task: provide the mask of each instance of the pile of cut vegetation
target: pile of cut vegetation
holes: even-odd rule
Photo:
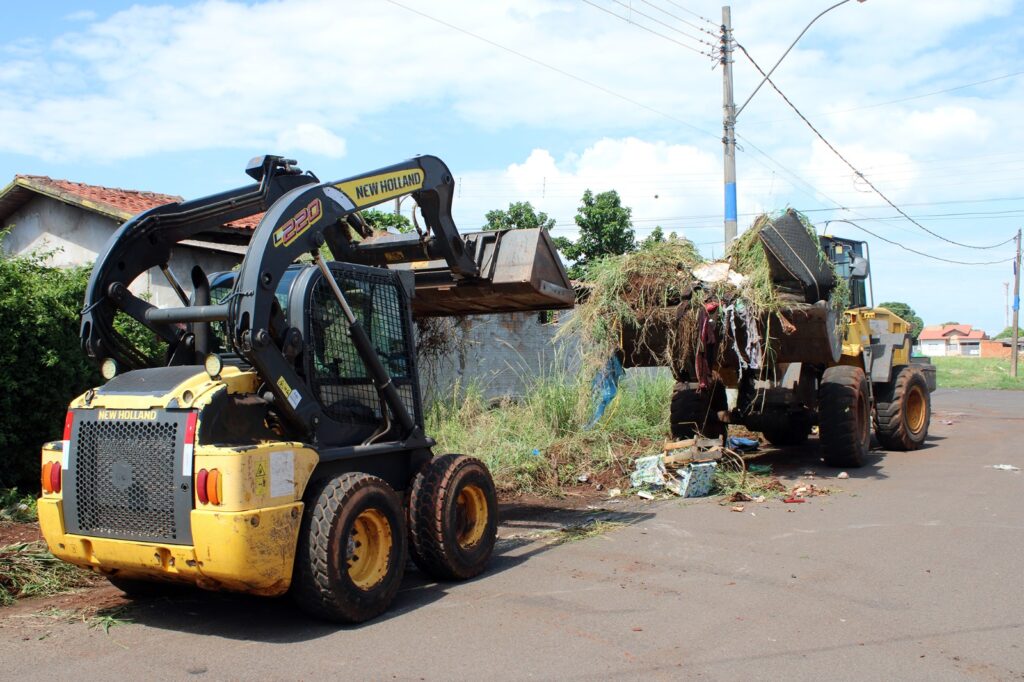
[[[822,269],[832,274],[835,281],[828,298],[830,307],[840,312],[848,303],[849,291],[843,279],[837,278],[812,226],[804,216],[790,209],[771,215],[761,215],[731,247],[724,261],[709,262],[702,258],[691,241],[677,238],[648,246],[638,252],[603,259],[591,266],[587,295],[562,333],[579,335],[592,365],[601,366],[612,354],[621,354],[626,365],[666,365],[681,374],[698,353],[707,351],[706,324],[714,326],[715,348],[719,361],[727,353],[745,354],[760,353],[761,357],[740,357],[741,364],[763,365],[772,335],[786,334],[786,323],[772,325],[771,320],[793,306],[804,303],[806,295],[783,281],[774,269],[761,237],[762,230],[770,229],[779,219],[798,220],[806,231]],[[762,343],[747,344],[751,328]]]

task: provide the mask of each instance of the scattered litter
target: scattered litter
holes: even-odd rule
[[[535,449],[532,450],[532,455],[535,456],[540,456],[541,454],[540,450],[535,448]]]
[[[756,451],[759,447],[759,442],[756,440],[743,437],[733,436],[728,438],[727,442],[729,448],[741,452]]]
[[[743,505],[736,505],[730,508],[732,512],[737,512],[741,513],[745,510]]]
[[[751,464],[747,466],[747,471],[752,474],[759,475],[772,475],[772,469],[771,465],[755,464]]]
[[[600,483],[596,483],[595,485],[595,489],[598,491],[603,491],[604,489],[604,485]]]
[[[846,479],[850,478],[848,473],[844,471],[845,472],[840,472],[837,476],[838,479]]]
[[[1021,471],[1018,467],[1012,465],[1006,464],[998,464],[996,465],[992,465],[992,468],[997,470],[1012,471]]]
[[[666,487],[672,492],[681,497],[703,497],[710,494],[714,481],[714,476],[717,466],[716,462],[689,463],[686,467],[669,474],[667,478]]]
[[[802,478],[813,479],[816,477],[816,472],[812,470],[806,470],[803,475]]]
[[[761,503],[765,502],[766,498],[764,495],[758,495],[757,497],[753,498],[753,501],[757,503]]]
[[[794,504],[805,503],[807,499],[800,497],[792,497],[792,496],[783,500],[784,503],[789,504]]]
[[[583,483],[585,483],[589,481],[590,475],[589,473],[583,473],[577,477],[577,481]]]
[[[622,492],[620,488],[613,488],[608,491],[608,494],[609,498],[612,498],[620,496]]]
[[[748,494],[744,492],[740,491],[736,491],[728,498],[727,502],[748,502],[753,501],[753,498]]]
[[[955,423],[954,421],[950,420],[943,420],[943,424],[946,425],[954,425]]]
[[[637,494],[640,498],[648,500],[652,500],[656,497],[654,495],[651,491],[644,489],[639,490]]]
[[[634,463],[635,468],[630,477],[631,486],[635,488],[640,488],[647,486],[663,487],[666,482],[665,477],[666,471],[662,455],[658,454],[637,458]]]

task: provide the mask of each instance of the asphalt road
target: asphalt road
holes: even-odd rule
[[[928,447],[913,453],[878,453],[870,465],[841,480],[817,461],[813,448],[768,457],[776,469],[794,478],[811,469],[819,477],[808,482],[842,489],[804,504],[748,503],[740,514],[712,499],[612,505],[613,517],[625,525],[575,542],[555,544],[545,531],[584,515],[517,508],[502,528],[499,552],[489,573],[469,583],[435,585],[412,572],[390,613],[361,627],[339,628],[306,620],[286,601],[201,594],[137,604],[124,616],[133,622],[103,629],[22,608],[0,615],[0,674],[6,679],[77,678],[164,679],[386,679],[471,680],[636,678],[653,679],[1024,679],[1024,473],[991,469],[995,463],[1024,467],[1024,392],[943,391],[934,395],[935,414]]]

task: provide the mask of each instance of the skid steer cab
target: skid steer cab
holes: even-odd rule
[[[408,557],[435,580],[462,580],[484,572],[493,551],[498,519],[495,486],[483,462],[467,455],[433,455],[434,441],[424,433],[413,316],[567,308],[574,295],[548,234],[539,229],[460,236],[451,219],[452,175],[437,157],[423,157],[344,180],[324,183],[280,157],[260,157],[249,165],[256,184],[193,201],[159,207],[128,220],[111,239],[91,275],[80,330],[85,352],[100,365],[106,382],[72,401],[61,440],[43,446],[39,521],[50,550],[60,559],[98,572],[128,593],[152,592],[171,582],[268,596],[290,592],[300,607],[327,620],[358,623],[384,612],[399,589]],[[205,230],[264,211],[239,271],[209,275],[195,267],[189,294],[168,267],[170,246]],[[426,225],[412,236],[374,235],[357,211],[408,194],[415,199]],[[150,268],[160,268],[181,298],[181,307],[158,308],[137,297],[128,287]],[[120,314],[132,318],[168,344],[166,356],[157,364],[116,330],[113,321]]]

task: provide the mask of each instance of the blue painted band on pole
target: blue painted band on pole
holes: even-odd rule
[[[734,221],[737,220],[737,208],[736,185],[733,181],[732,183],[725,183],[725,219]]]
[[[1019,311],[1020,300],[1019,295],[1015,295],[1014,299],[1013,308],[1014,311]]]

